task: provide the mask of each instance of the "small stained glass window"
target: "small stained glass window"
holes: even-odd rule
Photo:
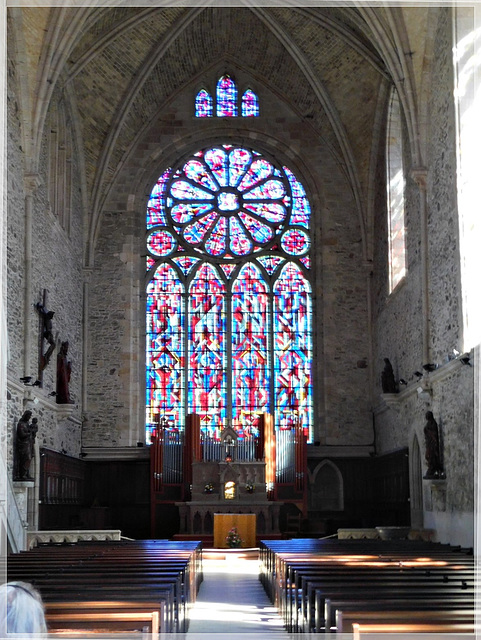
[[[212,97],[209,92],[204,89],[199,91],[196,97],[195,104],[195,115],[200,118],[213,116],[213,101]]]
[[[259,104],[257,95],[251,90],[249,89],[245,91],[242,97],[241,108],[241,115],[244,117],[255,117],[259,116]]]
[[[219,117],[237,117],[239,114],[239,99],[237,87],[235,82],[227,73],[219,78],[216,86],[215,97],[215,108],[214,101],[210,92],[204,88],[197,93],[195,100],[195,115],[199,118],[211,118],[214,114]],[[257,94],[251,89],[247,89],[240,100],[240,113],[242,117],[259,117],[259,100]]]
[[[237,102],[237,90],[236,85],[232,78],[228,75],[224,75],[219,80],[217,84],[217,90],[216,94],[217,102],[217,116],[222,117],[233,117],[238,115]]]

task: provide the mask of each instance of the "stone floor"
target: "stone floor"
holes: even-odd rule
[[[204,550],[204,579],[200,587],[197,600],[191,611],[187,640],[195,640],[196,635],[206,638],[206,634],[219,634],[230,639],[248,634],[263,635],[268,634],[270,639],[278,638],[282,640],[289,637],[278,614],[277,610],[270,602],[259,580],[258,554],[256,550],[216,551]]]

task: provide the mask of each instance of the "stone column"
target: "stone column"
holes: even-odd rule
[[[412,169],[411,175],[418,187],[420,196],[419,205],[421,232],[421,268],[422,290],[422,307],[423,325],[422,329],[423,341],[423,363],[430,363],[430,312],[429,289],[429,251],[428,236],[427,203],[427,169],[423,167]]]
[[[34,198],[35,193],[41,183],[38,174],[34,173],[25,175],[25,233],[24,256],[25,275],[24,296],[24,360],[23,375],[27,376],[31,375],[31,353],[32,343],[31,318],[33,304],[31,287],[32,275],[32,221]]]

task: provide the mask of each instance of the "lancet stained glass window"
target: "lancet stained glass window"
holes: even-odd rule
[[[404,194],[405,180],[403,162],[403,155],[400,100],[396,90],[393,86],[389,107],[386,146],[387,201],[388,215],[389,267],[389,292],[393,291],[406,275],[405,217],[404,206]]]
[[[226,116],[237,116],[238,109],[237,108],[237,88],[235,83],[229,75],[224,75],[218,80],[216,98],[217,96],[217,116],[221,117]]]
[[[242,438],[257,432],[258,415],[266,412],[273,413],[276,429],[285,429],[300,421],[312,440],[312,317],[310,271],[310,206],[303,186],[289,169],[256,150],[239,145],[219,144],[198,151],[164,172],[154,186],[148,202],[146,224],[147,274],[146,427],[148,443],[152,429],[164,418],[183,430],[187,413],[199,413],[203,430],[218,438],[222,428],[230,424]]]
[[[251,89],[247,89],[242,96],[241,111],[242,116],[247,117],[255,117],[259,115],[259,105],[257,96]]]
[[[196,97],[195,104],[195,113],[196,117],[213,117],[213,102],[212,97],[208,91],[203,89],[198,92]]]
[[[218,79],[215,90],[215,98],[216,102],[214,110],[214,101],[210,92],[204,88],[199,91],[195,98],[195,116],[199,118],[209,118],[213,116],[215,111],[216,117],[238,117],[239,111],[242,117],[259,117],[259,99],[256,93],[251,89],[245,90],[238,105],[239,97],[236,82],[227,73]]]

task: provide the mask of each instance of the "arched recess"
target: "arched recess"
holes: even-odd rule
[[[417,436],[415,433],[412,443],[410,461],[410,484],[411,506],[411,524],[413,528],[423,528],[423,498],[422,475],[421,452]]]
[[[342,511],[344,508],[344,490],[342,474],[336,464],[329,460],[322,460],[309,475],[310,477],[309,506],[309,510],[316,511]]]

